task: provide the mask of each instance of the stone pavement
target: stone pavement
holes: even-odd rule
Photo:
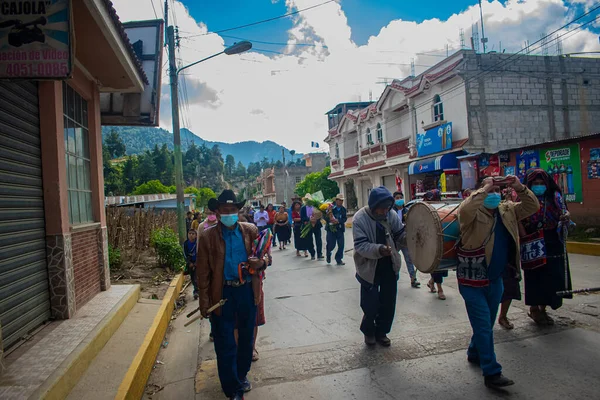
[[[444,284],[447,301],[441,301],[424,286],[428,276],[421,273],[422,289],[412,289],[404,266],[400,279],[395,323],[391,334],[392,348],[366,349],[358,327],[362,316],[359,304],[359,287],[355,278],[351,252],[347,252],[346,266],[338,267],[296,256],[293,250],[280,251],[275,249],[273,265],[267,273],[265,291],[267,324],[259,329],[258,346],[261,359],[253,365],[250,375],[255,387],[246,399],[370,399],[433,398],[482,398],[491,394],[483,387],[481,372],[465,363],[465,349],[472,334],[453,273]],[[594,398],[590,383],[600,381],[596,366],[600,360],[600,323],[599,317],[600,295],[589,295],[567,300],[563,309],[553,313],[558,324],[551,328],[538,328],[527,318],[524,303],[516,301],[509,314],[517,328],[507,332],[497,325],[495,330],[499,361],[504,364],[506,374],[518,382],[509,392],[515,398],[538,398],[542,392],[545,398]],[[209,326],[206,321],[183,329],[184,317],[179,317],[173,325],[168,348],[163,350],[158,359],[170,361],[167,365],[159,366],[150,383],[161,389],[152,399],[221,399],[212,343],[208,341]],[[572,255],[570,259],[575,288],[600,286],[600,260],[595,257]],[[198,369],[193,383],[189,370],[197,362]],[[184,337],[185,346],[173,346],[176,337]],[[198,354],[190,350],[193,340],[199,340]],[[347,243],[353,245],[348,232]]]

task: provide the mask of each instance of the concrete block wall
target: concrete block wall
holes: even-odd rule
[[[526,56],[502,54],[476,54],[468,51],[465,55],[466,64],[462,71],[467,83],[465,90],[467,94],[470,146],[483,148],[487,151],[492,152],[587,134],[600,124],[600,60],[591,58]]]
[[[75,297],[76,307],[78,310],[82,306],[95,295],[101,291],[101,264],[99,259],[97,233],[97,229],[85,230],[87,231],[77,232],[72,234],[72,252],[73,266],[75,285]]]

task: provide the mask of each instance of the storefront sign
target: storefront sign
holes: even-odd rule
[[[540,150],[541,168],[545,170],[561,189],[564,197],[567,202],[582,202],[581,165],[579,147],[576,143],[569,146]]]
[[[588,162],[588,179],[600,179],[600,148],[591,148],[590,151],[590,158]]]
[[[528,169],[539,168],[540,164],[539,159],[539,155],[537,150],[522,150],[517,154],[516,161],[518,177],[524,184],[526,177]]]
[[[479,160],[479,166],[480,176],[500,176],[500,164],[498,155],[481,154]]]
[[[513,166],[505,166],[504,169],[504,176],[513,175],[515,175],[515,167]]]
[[[473,159],[469,159],[465,160],[460,160],[460,167],[462,179],[462,189],[475,189],[477,181],[477,161]]]
[[[444,124],[423,132],[417,133],[417,153],[419,157],[440,152],[446,150],[452,149],[452,122]]]
[[[70,0],[0,0],[0,78],[23,79],[63,79],[71,76],[72,62]]]
[[[506,152],[503,152],[499,153],[499,159],[501,163],[506,163],[510,162],[510,153]]]

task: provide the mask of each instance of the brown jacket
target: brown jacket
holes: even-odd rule
[[[223,225],[220,223],[215,227],[201,232],[198,237],[197,246],[197,267],[196,269],[198,286],[200,309],[204,316],[207,310],[222,299],[224,279],[225,244],[222,234]],[[251,256],[253,241],[258,237],[258,229],[253,224],[240,222],[239,225],[245,245],[248,257]],[[257,276],[252,276],[252,282],[255,302],[257,305],[260,300],[260,280]],[[213,312],[217,315],[221,315],[220,307]]]
[[[475,249],[483,245],[483,243],[490,234],[494,221],[494,215],[482,205],[488,193],[483,189],[476,190],[466,199],[461,204],[458,210],[458,217],[460,225],[462,246],[469,250]],[[515,266],[520,277],[520,250],[518,222],[523,219],[533,214],[539,210],[540,206],[536,197],[526,186],[525,189],[518,193],[521,202],[502,201],[498,208],[501,219],[516,244],[516,255]],[[491,237],[486,246],[486,260],[489,266],[494,246],[494,234],[492,233]]]

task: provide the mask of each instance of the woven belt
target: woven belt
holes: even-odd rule
[[[239,287],[245,285],[247,282],[248,281],[230,280],[225,280],[224,283],[225,286]]]

